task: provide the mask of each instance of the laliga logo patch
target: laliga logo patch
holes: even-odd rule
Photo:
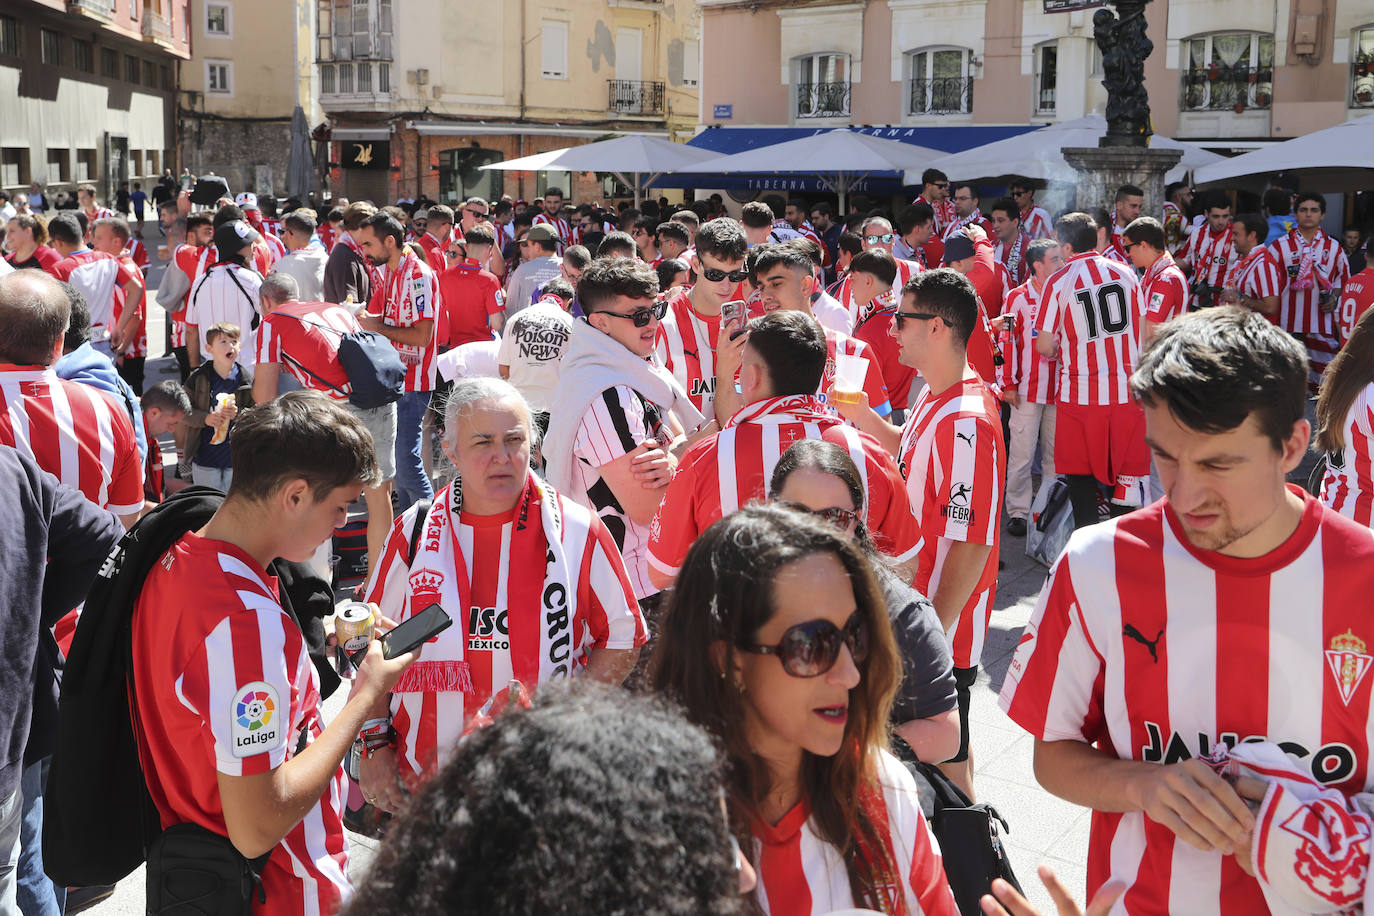
[[[279,700],[276,688],[265,682],[258,681],[245,685],[235,692],[231,708],[231,727],[232,755],[237,758],[245,758],[273,749],[281,744],[285,733],[282,727],[282,717],[279,712]]]
[[[1367,644],[1348,629],[1345,633],[1332,638],[1329,649],[1323,652],[1344,704],[1348,706],[1357,688],[1374,664],[1374,657],[1366,653]]]

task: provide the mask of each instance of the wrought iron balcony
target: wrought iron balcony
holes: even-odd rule
[[[799,83],[797,87],[797,118],[847,117],[850,111],[851,83],[846,82],[835,82]]]
[[[1215,65],[1190,69],[1183,73],[1183,109],[1193,111],[1221,111],[1229,109],[1239,113],[1249,109],[1267,110],[1271,107],[1273,74],[1271,66],[1250,67],[1247,63],[1229,66]]]
[[[971,114],[972,105],[973,79],[968,77],[942,77],[938,78],[913,78],[910,82],[909,113],[919,115]]]
[[[1350,106],[1357,108],[1374,108],[1374,55],[1362,52],[1357,55],[1356,61],[1351,64],[1351,95]]]
[[[660,81],[637,81],[612,79],[608,81],[608,109],[614,112],[624,114],[653,115],[663,114],[665,109],[665,84]]]

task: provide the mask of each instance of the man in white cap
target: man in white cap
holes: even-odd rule
[[[226,322],[237,325],[241,332],[241,353],[256,353],[256,326],[259,314],[259,288],[263,278],[247,264],[259,236],[256,231],[243,220],[232,220],[214,229],[214,243],[220,260],[207,269],[192,291],[186,314],[186,327],[189,364],[193,367],[200,366],[202,353],[207,352],[206,332],[213,325]]]

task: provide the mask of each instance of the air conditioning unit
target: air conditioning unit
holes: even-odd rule
[[[427,68],[416,69],[416,84],[420,86],[427,85],[429,80],[429,72]]]
[[[442,98],[443,92],[443,86],[435,84],[432,88],[432,96],[434,99],[438,99]]]

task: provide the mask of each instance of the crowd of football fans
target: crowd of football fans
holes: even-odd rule
[[[1374,633],[1363,612],[1374,578],[1374,281],[1359,232],[1325,233],[1326,198],[1276,187],[1238,214],[1235,195],[1170,185],[1161,213],[1145,215],[1140,187],[1050,217],[1019,178],[997,196],[929,170],[916,200],[893,207],[764,197],[730,216],[718,196],[681,206],[573,204],[551,187],[541,201],[280,203],[207,180],[157,201],[156,228],[82,189],[77,206],[47,212],[7,199],[0,299],[0,472],[11,479],[0,557],[9,614],[0,678],[15,699],[0,725],[0,908],[32,915],[85,905],[146,858],[151,913],[213,898],[220,912],[1030,913],[1029,905],[982,860],[998,839],[950,829],[936,800],[978,813],[969,720],[1005,550],[1062,522],[1077,531],[1058,553],[1000,690],[1002,709],[1035,739],[1035,778],[1051,793],[1094,810],[1085,887],[1069,893],[1042,872],[1063,913],[1084,897],[1099,912],[1328,912],[1362,901],[1373,829],[1369,745]],[[74,787],[100,787],[101,773],[134,773],[130,844],[116,844]],[[411,651],[391,654],[377,637],[438,607],[452,620]],[[371,608],[372,632],[351,661],[336,604],[357,597]],[[364,577],[344,582],[335,545],[352,519],[365,526]],[[163,308],[172,378],[150,383],[147,318]],[[382,840],[371,871],[350,875],[345,827]],[[115,845],[126,866],[83,860],[82,835]],[[1313,447],[1324,456],[1308,491],[1287,482]],[[321,703],[337,690],[348,698],[327,720]]]

